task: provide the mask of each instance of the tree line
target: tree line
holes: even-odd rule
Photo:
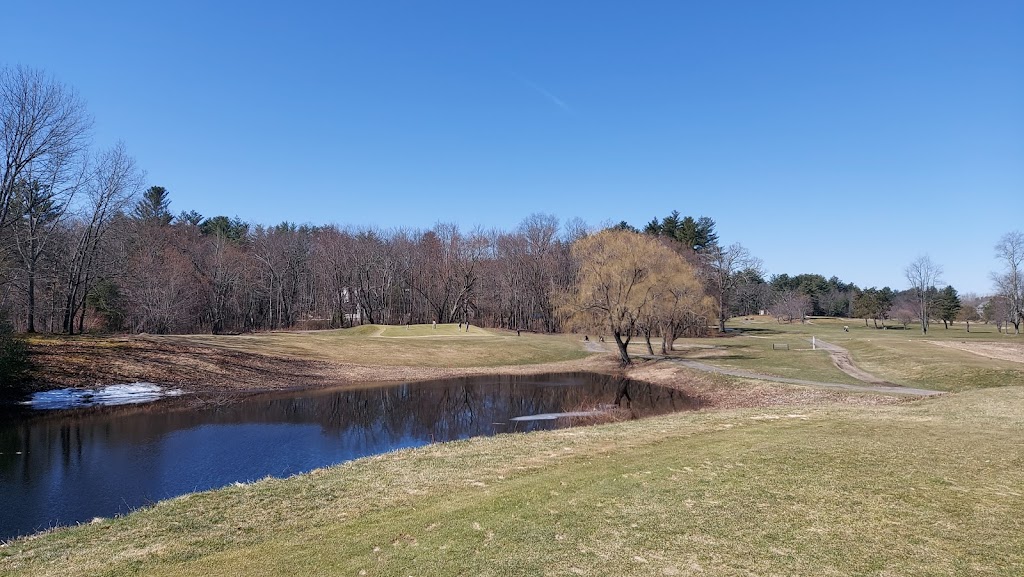
[[[489,327],[552,332],[585,325],[567,295],[581,295],[597,277],[585,275],[589,253],[615,254],[628,261],[642,252],[660,256],[649,271],[633,273],[646,298],[621,318],[619,337],[666,337],[701,333],[713,324],[723,331],[728,318],[767,311],[788,322],[811,315],[856,316],[868,320],[923,319],[957,320],[965,308],[952,286],[941,287],[934,264],[907,272],[908,290],[866,288],[817,274],[766,276],[761,262],[739,243],[721,244],[712,218],[684,216],[677,211],[651,221],[641,230],[624,222],[595,231],[576,219],[564,223],[552,215],[533,214],[512,230],[466,230],[447,222],[425,229],[251,224],[236,217],[202,215],[194,211],[171,212],[169,190],[150,185],[122,143],[98,150],[91,143],[92,121],[76,92],[36,69],[0,67],[0,144],[4,156],[0,176],[0,311],[16,331],[76,334],[94,330],[156,333],[237,332],[290,328],[332,328],[364,323],[468,322]],[[1018,231],[1002,238],[996,252],[1007,269],[992,276],[998,292],[985,301],[994,321],[1019,327],[1022,317],[1021,273],[1024,239]]]

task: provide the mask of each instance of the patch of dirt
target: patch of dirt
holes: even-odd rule
[[[974,342],[958,341],[925,341],[930,344],[942,347],[955,349],[967,352],[988,358],[1003,360],[1020,363],[1024,363],[1024,342],[1015,343]]]

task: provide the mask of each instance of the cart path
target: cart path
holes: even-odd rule
[[[819,347],[829,352],[831,358],[834,364],[839,370],[856,379],[873,385],[892,386],[899,386],[884,380],[860,368],[855,365],[848,350],[837,345],[816,338],[814,342]]]

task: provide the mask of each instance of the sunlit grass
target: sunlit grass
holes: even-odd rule
[[[933,325],[926,336],[917,329],[892,328],[885,330],[865,327],[862,320],[813,318],[807,323],[779,323],[768,317],[734,318],[729,325],[731,330],[726,336],[706,339],[681,339],[677,341],[677,356],[725,368],[740,369],[760,374],[816,381],[855,384],[859,381],[836,368],[825,350],[811,350],[811,337],[822,339],[848,349],[854,362],[861,368],[881,379],[900,385],[937,390],[964,390],[970,388],[1024,384],[1024,338],[998,333],[993,325],[972,324],[970,334],[962,323],[944,329],[941,324]],[[987,345],[998,346],[1005,358],[994,358],[944,345],[960,345],[982,350]],[[633,344],[630,351],[640,354],[647,349],[641,344]],[[1011,360],[1019,350],[1019,362]]]
[[[468,332],[454,324],[428,325],[405,326],[370,325],[341,330],[298,332],[277,332],[236,335],[192,335],[153,337],[180,344],[210,346],[248,353],[279,355],[371,366],[466,367],[486,367],[544,363],[584,358],[588,355],[577,338],[564,335],[546,335],[489,330],[471,326]]]
[[[755,574],[1010,575],[1024,570],[1024,450],[1019,441],[1024,425],[1024,388],[1006,386],[889,406],[784,408],[684,414],[595,427],[463,441],[365,459],[307,475],[179,498],[127,517],[55,532],[0,548],[0,573],[12,575],[304,575],[327,574],[378,575],[614,575]]]
[[[743,370],[759,374],[832,383],[859,384],[858,380],[842,372],[832,363],[827,352],[821,349],[814,350],[809,339],[797,334],[780,334],[769,337],[736,336],[727,338],[679,339],[676,343],[676,349],[671,356],[698,361],[718,367]],[[631,345],[631,352],[641,352],[641,347]]]

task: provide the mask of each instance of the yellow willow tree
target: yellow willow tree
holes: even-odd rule
[[[665,302],[664,310],[672,310],[668,303],[678,295],[689,295],[694,291],[702,295],[699,283],[691,266],[678,254],[653,237],[623,230],[609,229],[576,241],[571,249],[579,267],[575,283],[566,291],[555,295],[560,310],[573,328],[609,330],[615,340],[622,364],[631,364],[627,348],[634,334],[644,326],[659,324],[658,312],[661,307],[656,303]]]

